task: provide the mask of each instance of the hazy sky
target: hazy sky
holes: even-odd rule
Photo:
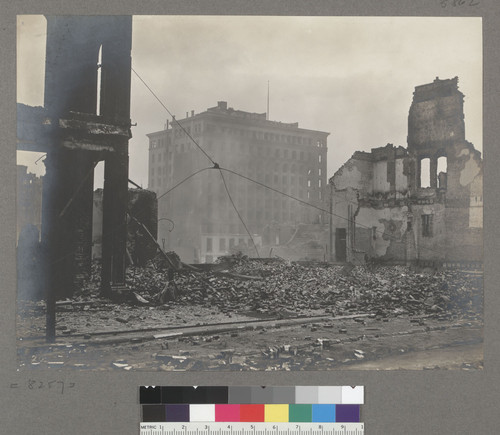
[[[261,113],[266,111],[267,83],[270,82],[270,119],[285,122],[299,122],[299,127],[329,132],[328,147],[328,178],[357,150],[368,150],[389,144],[406,146],[408,112],[415,86],[432,82],[436,77],[445,78],[459,77],[459,88],[465,95],[466,138],[482,152],[482,35],[481,18],[327,17],[161,16],[136,16],[133,21],[133,39],[132,58],[133,66],[169,109],[179,119],[192,110],[198,113],[216,105],[218,101],[228,101],[228,106],[241,110]],[[41,16],[19,16],[18,24],[18,101],[30,105],[43,105],[43,87],[45,44],[45,18]],[[147,187],[148,140],[144,134],[162,129],[169,116],[139,80],[132,74],[132,123],[137,123],[130,144],[130,179]],[[23,152],[18,162],[29,165],[32,172],[43,170],[43,164],[32,165],[39,156]]]

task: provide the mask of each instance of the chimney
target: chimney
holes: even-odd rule
[[[186,118],[190,117],[189,116],[189,112],[186,112]]]
[[[222,109],[223,110],[227,110],[227,102],[225,101],[218,101],[218,108]]]
[[[194,117],[194,110],[191,110],[191,117]]]

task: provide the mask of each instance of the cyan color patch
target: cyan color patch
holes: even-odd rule
[[[312,422],[335,422],[335,405],[331,404],[312,404]]]

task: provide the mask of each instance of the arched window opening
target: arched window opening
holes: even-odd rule
[[[437,187],[441,189],[446,189],[447,185],[447,160],[446,156],[442,156],[438,158],[437,163]]]
[[[425,188],[430,187],[430,158],[424,158],[420,160],[420,187]]]

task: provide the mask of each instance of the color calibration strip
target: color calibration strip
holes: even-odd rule
[[[364,388],[360,386],[324,387],[311,387],[140,387],[140,401],[142,405],[142,422],[227,422],[288,423],[292,422],[311,423],[360,422],[360,405],[364,403]]]
[[[143,386],[139,388],[140,404],[355,404],[360,405],[364,403],[364,386],[358,386],[240,386]]]
[[[316,423],[360,422],[360,405],[326,404],[205,404],[170,404],[168,405],[142,405],[142,422],[261,422],[270,423],[278,422],[289,423],[293,422]]]

